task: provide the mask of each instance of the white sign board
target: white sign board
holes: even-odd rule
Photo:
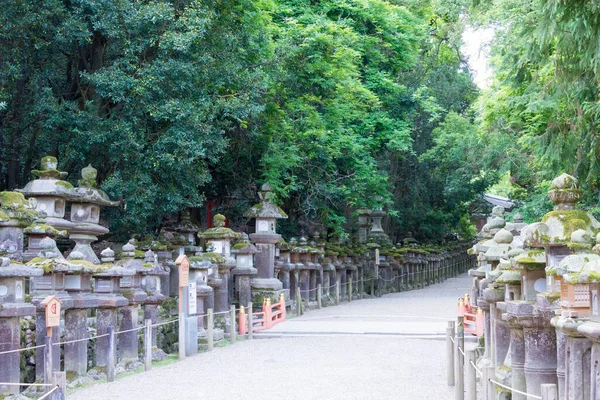
[[[591,298],[592,310],[592,315],[597,316],[599,315],[598,304],[598,291],[596,290],[591,290],[591,294],[592,300]]]
[[[197,313],[197,287],[196,282],[189,282],[188,287],[188,314],[193,315]]]

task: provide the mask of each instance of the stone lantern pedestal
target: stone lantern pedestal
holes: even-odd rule
[[[89,335],[87,322],[89,309],[98,307],[99,301],[96,295],[91,292],[92,285],[91,284],[92,273],[96,272],[97,268],[88,261],[83,260],[84,255],[77,252],[72,252],[70,263],[79,268],[78,274],[67,273],[65,276],[65,289],[71,296],[73,302],[71,307],[65,310],[65,329],[63,339],[68,342],[87,338]],[[69,376],[81,376],[87,374],[88,360],[88,341],[81,341],[73,343],[64,343],[64,368]]]
[[[21,329],[19,319],[21,317],[35,314],[35,306],[25,302],[25,277],[41,276],[44,271],[40,268],[32,268],[19,264],[11,263],[10,259],[0,256],[0,352],[19,350]],[[15,383],[20,383],[20,353],[0,354],[0,382]],[[19,394],[19,386],[0,386],[0,396],[7,394]]]
[[[199,254],[190,259],[190,282],[196,282],[197,297],[197,313],[202,314],[208,309],[209,299],[214,299],[214,288],[208,285],[213,281],[209,277],[209,271],[216,270],[216,265],[211,262],[208,258],[203,258],[200,252]],[[206,332],[205,317],[198,318],[197,325],[197,337],[206,337]]]
[[[214,288],[215,305],[214,310],[217,315],[215,317],[215,325],[228,333],[230,324],[229,317],[229,292],[230,270],[236,266],[236,261],[231,255],[231,241],[239,238],[240,234],[235,232],[229,228],[225,227],[226,217],[220,214],[216,214],[213,219],[213,227],[197,235],[214,248],[214,253],[222,255],[224,261],[217,264],[218,266],[218,274],[221,279],[221,284]]]
[[[138,328],[139,318],[139,308],[147,299],[148,295],[142,288],[142,277],[151,272],[153,265],[145,266],[144,260],[135,258],[135,251],[134,240],[132,239],[122,248],[121,259],[116,262],[117,266],[133,271],[135,275],[122,277],[120,281],[120,286],[121,294],[128,300],[129,304],[118,309],[119,315],[119,330],[128,332],[120,333],[118,338],[119,342],[119,349],[120,363],[133,369],[139,365],[139,355],[138,332],[132,329]]]
[[[149,295],[144,302],[144,320],[150,319],[154,325],[158,322],[158,307],[165,301],[166,297],[162,292],[162,286],[161,279],[168,276],[169,272],[158,263],[157,257],[150,249],[145,253],[144,266],[149,269],[146,274],[142,279],[142,288]],[[152,346],[152,359],[156,361],[160,361],[167,358],[167,354],[162,350],[157,347],[157,327],[153,327],[151,336]]]
[[[121,294],[120,287],[120,282],[123,277],[133,277],[135,271],[121,267],[103,267],[97,272],[93,273],[94,281],[94,292],[97,296],[98,306],[96,313],[97,335],[100,336],[108,333],[108,327],[116,328],[118,325],[118,314],[117,310],[128,305],[128,300]],[[104,373],[108,364],[108,358],[109,338],[105,336],[96,339],[95,349],[96,357],[96,369],[98,373]],[[110,249],[106,249],[101,253],[103,263],[109,263],[114,262],[114,252]],[[116,347],[114,357],[116,358]]]
[[[43,345],[45,341],[46,327],[46,323],[45,308],[40,304],[48,295],[55,295],[62,303],[61,308],[65,311],[74,306],[74,301],[70,294],[66,291],[66,274],[79,273],[82,269],[82,265],[75,265],[68,262],[62,256],[56,247],[56,242],[49,238],[45,238],[40,243],[41,251],[40,256],[33,259],[27,263],[28,267],[33,268],[39,268],[44,271],[44,275],[39,277],[31,278],[30,291],[32,295],[32,302],[36,307],[36,345]],[[58,343],[61,339],[61,331],[60,327],[54,327],[52,331],[52,343]],[[44,365],[45,357],[44,352],[38,351],[36,354],[36,365]],[[43,368],[36,368],[36,381],[44,381]],[[60,346],[54,346],[52,350],[53,354],[53,359],[60,360]],[[52,366],[59,372],[59,366],[57,362]]]

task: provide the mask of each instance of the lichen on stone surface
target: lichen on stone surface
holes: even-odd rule
[[[189,257],[189,261],[192,262],[196,261],[199,262],[206,260],[214,264],[222,264],[226,262],[226,259],[220,254],[213,252],[212,252],[201,253],[203,254],[200,256],[193,256]]]
[[[26,200],[22,193],[6,191],[2,191],[0,194],[0,213],[1,211],[0,220],[15,219],[30,223],[36,219],[39,215],[32,205],[30,201]]]

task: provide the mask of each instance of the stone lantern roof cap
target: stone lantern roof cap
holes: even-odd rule
[[[268,183],[264,183],[259,194],[261,202],[255,205],[248,210],[244,215],[245,217],[250,218],[263,218],[284,219],[288,218],[287,214],[279,207],[272,202],[273,197],[272,188]]]
[[[22,277],[41,276],[44,274],[44,270],[38,266],[33,267],[26,265],[18,263],[13,263],[9,258],[5,257],[0,257],[0,277]]]
[[[211,239],[236,239],[240,237],[240,234],[225,226],[226,217],[221,214],[216,214],[213,218],[213,223],[214,227],[206,230],[204,232],[198,233],[198,238]]]
[[[36,200],[32,199],[26,200],[22,193],[16,192],[2,191],[0,194],[0,223],[7,222],[12,219],[21,221],[28,224],[39,218],[39,213],[35,210]]]
[[[45,224],[43,220],[37,220],[32,224],[25,228],[24,232],[28,234],[38,234],[42,235],[42,234],[55,237],[59,236],[62,237],[67,237],[67,230],[59,230],[49,225]]]
[[[73,185],[67,181],[61,180],[68,175],[66,172],[61,172],[56,169],[58,164],[56,158],[51,156],[42,157],[41,164],[41,170],[33,170],[32,172],[38,179],[31,181],[22,189],[18,191],[29,197],[42,196],[54,196],[70,200],[75,199],[80,196],[74,190]]]
[[[76,200],[75,198],[70,201],[77,202],[96,204],[100,206],[110,206],[112,207],[117,206],[121,203],[117,201],[111,201],[107,194],[103,191],[97,188],[97,170],[90,165],[82,169],[81,174],[82,178],[78,182],[79,187],[72,189],[77,196]]]
[[[563,280],[568,283],[574,284],[575,283],[600,283],[600,257],[590,261],[583,264],[580,272],[578,274],[577,272],[563,275]]]
[[[241,240],[237,243],[232,246],[231,252],[235,254],[255,254],[260,252],[251,242],[248,237],[247,233],[241,233]]]
[[[189,210],[185,209],[187,210],[182,211],[181,216],[179,222],[171,226],[167,230],[182,233],[194,233],[199,231],[198,226],[192,222]]]

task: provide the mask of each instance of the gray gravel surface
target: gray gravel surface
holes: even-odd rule
[[[279,325],[271,333],[281,333],[280,337],[241,342],[192,357],[176,363],[105,384],[99,384],[81,389],[69,396],[69,400],[117,399],[287,399],[341,399],[453,399],[453,389],[446,386],[445,367],[445,342],[439,334],[445,331],[446,321],[455,317],[456,299],[470,289],[470,279],[464,275],[421,290],[387,295],[381,298],[364,300],[308,312],[303,316]],[[417,316],[430,317],[427,321]]]

